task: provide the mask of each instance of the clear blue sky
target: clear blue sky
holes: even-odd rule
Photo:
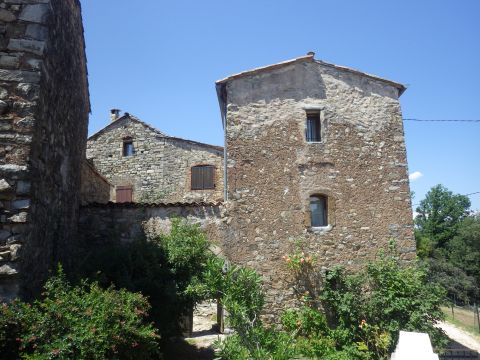
[[[404,117],[426,119],[480,119],[480,0],[405,0],[399,1],[371,0],[330,1],[314,0],[170,1],[82,0],[87,50],[92,108],[89,134],[94,133],[108,123],[109,109],[116,107],[135,115],[170,135],[221,145],[223,141],[220,116],[214,85],[215,80],[237,72],[289,59],[315,51],[317,59],[351,67],[409,85],[401,100]],[[405,122],[405,129],[410,173],[419,172],[423,175],[410,183],[416,194],[415,202],[420,201],[431,186],[441,183],[454,192],[464,194],[480,191],[480,123],[427,123]],[[470,198],[474,209],[480,209],[480,193]]]

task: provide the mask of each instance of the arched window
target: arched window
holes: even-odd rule
[[[322,195],[311,195],[310,198],[310,203],[311,225],[313,227],[323,227],[328,226],[328,200],[326,196]]]

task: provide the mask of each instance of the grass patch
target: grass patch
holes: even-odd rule
[[[475,320],[476,315],[473,311],[458,307],[454,307],[453,315],[452,312],[452,308],[448,307],[442,307],[443,312],[444,312],[446,317],[446,321],[464,330],[475,337],[478,340],[480,340],[480,335],[479,328],[476,318]]]

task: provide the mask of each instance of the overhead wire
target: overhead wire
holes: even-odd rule
[[[480,119],[427,119],[407,118],[403,118],[404,121],[426,122],[465,122],[480,123]]]
[[[476,194],[480,194],[480,191],[476,191],[478,192],[474,192],[466,194],[460,194],[463,196],[468,196],[466,197],[471,196]],[[415,206],[417,206],[421,204],[422,203],[415,203],[417,204],[413,204],[412,207]]]

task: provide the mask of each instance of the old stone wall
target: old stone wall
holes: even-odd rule
[[[130,116],[126,115],[116,121],[89,138],[87,146],[87,157],[94,165],[97,170],[114,186],[131,186],[133,190],[133,201],[147,203],[168,202],[219,201],[223,199],[223,148],[168,136]],[[191,190],[191,167],[197,165],[215,165],[215,190]],[[134,149],[134,154],[130,156],[123,156],[123,146],[125,139],[131,139]]]
[[[89,104],[86,64],[80,4],[78,0],[3,0],[0,5],[0,177],[1,188],[0,269],[0,299],[8,299],[17,296],[19,292],[26,298],[37,295],[50,269],[60,260],[68,267],[76,233],[78,216],[80,179],[80,166],[85,154]]]
[[[111,184],[99,173],[89,161],[83,160],[81,168],[81,188],[80,190],[81,204],[84,205],[91,203],[99,203],[101,204],[108,203],[113,195],[113,188]]]
[[[415,253],[410,196],[402,119],[398,97],[399,89],[389,83],[308,59],[287,65],[228,80],[220,84],[226,100],[228,167],[228,181],[227,228],[224,252],[233,262],[252,266],[262,274],[267,292],[268,310],[271,314],[282,308],[292,299],[291,285],[282,256],[293,252],[299,240],[305,253],[317,256],[319,266],[326,269],[335,265],[360,266],[377,254],[392,238],[396,240],[403,258],[411,259]],[[309,196],[320,194],[328,197],[328,225],[318,230],[311,226]],[[319,111],[323,131],[321,141],[308,143],[305,138],[306,111]]]
[[[222,206],[217,203],[192,203],[160,204],[147,206],[131,203],[117,204],[112,203],[104,205],[96,204],[90,204],[81,208],[80,225],[80,236],[83,243],[90,247],[104,244],[109,241],[130,242],[145,236],[150,237],[169,231],[172,217],[180,217],[191,223],[199,224],[212,242],[220,243],[222,236]]]

